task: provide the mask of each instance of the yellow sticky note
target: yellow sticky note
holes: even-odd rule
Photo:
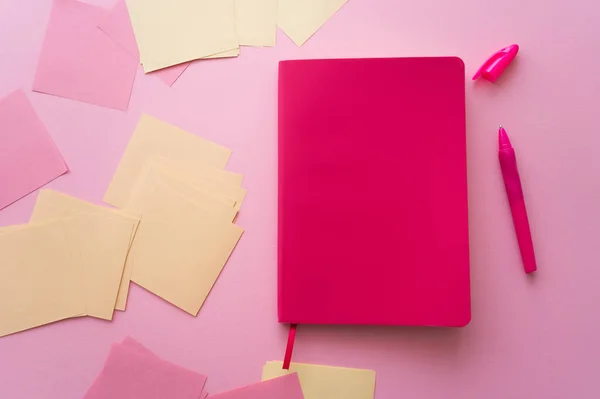
[[[130,254],[134,263],[132,281],[185,311],[196,316],[242,234],[243,230],[237,226],[213,215],[193,202],[176,193],[158,189],[156,195],[150,196],[145,203],[140,226]]]
[[[0,336],[3,336],[68,318],[79,316],[85,314],[85,303],[83,298],[81,266],[71,260],[71,255],[63,226],[71,221],[64,219],[37,225],[30,225],[14,229],[4,230],[0,235]]]
[[[125,212],[100,206],[51,190],[41,190],[38,196],[30,221],[35,222],[52,219],[59,217],[69,217],[85,215],[92,215],[103,218],[116,219],[114,222],[97,222],[105,226],[103,227],[96,226],[95,229],[102,229],[107,227],[106,224],[112,223],[116,226],[119,226],[119,233],[115,233],[119,238],[124,226],[131,225],[133,226],[127,245],[127,250],[131,246],[140,220]],[[113,305],[116,310],[125,310],[129,287],[131,270],[124,270],[121,264],[120,281],[118,287],[117,301]],[[109,314],[105,311],[96,313],[97,317],[101,314],[106,317]],[[120,240],[118,245],[121,245]]]
[[[148,156],[162,157],[171,160],[177,160],[177,164],[184,170],[198,168],[205,168],[210,167],[220,169],[224,168],[231,154],[230,150],[188,132],[175,126],[148,115],[143,114],[139,122],[104,198],[105,202],[118,207],[124,207],[127,203],[131,189],[138,177],[143,164]]]
[[[290,373],[297,372],[305,399],[373,399],[375,388],[375,372],[370,370],[326,366],[296,363],[291,363],[289,371],[282,369],[282,362],[274,361],[276,362],[268,362],[263,368],[262,379],[263,381],[279,377]]]
[[[279,0],[235,0],[235,7],[236,29],[240,45],[255,46],[274,46],[276,41],[277,13]]]
[[[210,190],[206,190],[201,187],[190,184],[178,176],[162,168],[157,164],[150,162],[145,164],[136,183],[133,188],[128,203],[123,209],[142,215],[145,203],[151,196],[164,191],[169,191],[176,192],[195,203],[216,217],[220,217],[229,222],[233,221],[238,212],[235,208],[235,200],[221,197],[217,194],[212,194]]]
[[[303,44],[335,14],[348,0],[279,0],[278,19],[278,25],[299,47]]]
[[[140,58],[146,73],[156,70],[238,48],[239,46],[235,28],[234,0],[126,0],[140,54]]]

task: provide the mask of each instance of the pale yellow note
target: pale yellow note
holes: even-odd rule
[[[4,230],[0,235],[0,336],[3,336],[57,321],[83,315],[85,311],[85,303],[83,298],[81,266],[72,260],[63,226],[71,222],[67,218],[52,222],[25,226],[21,228]]]
[[[139,48],[140,56],[145,72],[149,72],[182,63],[239,48],[235,27],[234,0],[126,0],[137,43]]]
[[[195,316],[199,311],[243,232],[241,228],[210,213],[191,201],[176,193],[158,189],[156,194],[148,198],[144,205],[142,220],[131,251],[134,265],[132,281],[185,311]]]
[[[293,372],[297,372],[305,399],[373,399],[375,388],[375,372],[370,370],[326,366],[296,363],[292,363],[289,370],[282,370],[282,362],[274,361],[276,362],[268,362],[263,368],[262,380],[264,381],[285,375]]]
[[[335,14],[348,0],[279,0],[278,19],[278,25],[299,47],[303,44]]]
[[[277,13],[279,0],[235,0],[236,29],[240,45],[255,46],[274,46],[276,41]]]
[[[39,194],[30,221],[35,222],[51,219],[58,217],[64,217],[78,215],[92,215],[105,218],[113,218],[122,223],[114,222],[121,226],[131,224],[133,225],[133,231],[130,231],[130,235],[128,243],[128,250],[132,243],[139,223],[139,219],[124,211],[112,209],[94,204],[51,190],[41,190]],[[121,270],[116,303],[112,304],[116,310],[125,310],[129,288],[131,271],[126,268],[124,270],[122,265]],[[101,314],[107,316],[107,310]]]
[[[210,167],[220,169],[224,168],[231,154],[230,150],[188,132],[175,126],[148,115],[143,114],[129,143],[111,183],[104,197],[105,202],[118,207],[124,207],[127,203],[131,189],[137,179],[146,157],[151,156],[161,157],[171,160],[177,160],[178,167],[185,170],[189,169]]]
[[[125,210],[139,214],[143,214],[145,202],[152,196],[163,191],[169,191],[176,192],[200,206],[207,211],[211,212],[215,217],[220,217],[227,221],[232,222],[237,214],[235,207],[236,202],[234,199],[224,198],[216,193],[212,194],[210,190],[206,190],[201,187],[190,184],[175,174],[163,169],[152,161],[145,164],[136,183],[133,188],[128,203],[124,208]]]

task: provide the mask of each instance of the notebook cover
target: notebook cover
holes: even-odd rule
[[[470,292],[466,161],[465,94],[464,64],[458,57],[436,58],[356,59],[284,61],[279,64],[279,161],[278,308],[280,322],[298,324],[334,324],[464,326],[470,321]]]

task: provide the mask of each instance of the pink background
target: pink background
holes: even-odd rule
[[[249,193],[238,223],[248,229],[197,319],[192,317],[133,285],[127,312],[117,314],[112,324],[90,318],[67,321],[0,339],[0,397],[5,398],[81,398],[104,364],[110,344],[130,334],[164,358],[209,375],[208,390],[214,393],[259,380],[264,362],[283,358],[287,328],[276,323],[276,96],[277,60],[296,58],[455,55],[462,57],[471,75],[493,51],[516,41],[523,50],[495,86],[485,82],[467,83],[468,143],[473,315],[473,322],[465,329],[314,327],[299,328],[294,360],[377,370],[377,399],[398,398],[596,398],[600,396],[600,310],[600,243],[600,140],[597,115],[600,103],[599,6],[588,0],[507,0],[495,3],[478,0],[352,0],[306,45],[299,49],[279,31],[277,48],[244,48],[239,59],[211,61],[192,65],[172,88],[139,70],[128,113],[30,92],[51,1],[1,0],[0,5],[0,97],[19,87],[24,88],[73,172],[51,184],[52,188],[99,203],[141,112],[148,112],[231,148],[234,152],[229,169],[244,173]],[[497,159],[497,124],[505,125],[517,150],[539,264],[539,274],[527,278],[522,269]],[[34,194],[0,212],[0,225],[26,222],[35,202]],[[111,6],[115,0],[96,1]]]

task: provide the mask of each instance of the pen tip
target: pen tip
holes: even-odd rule
[[[504,149],[512,148],[510,141],[506,132],[502,126],[501,124],[498,133],[499,147],[501,150]]]

